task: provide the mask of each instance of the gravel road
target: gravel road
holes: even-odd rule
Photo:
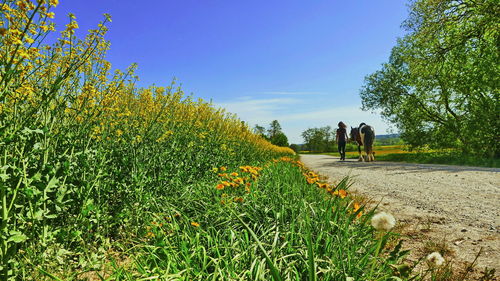
[[[349,159],[343,163],[336,157],[321,155],[301,155],[301,160],[308,168],[330,178],[330,181],[336,182],[348,175],[354,178],[354,182],[350,189],[371,199],[375,202],[381,202],[378,208],[392,213],[399,222],[411,227],[417,233],[425,233],[426,239],[436,242],[444,242],[454,253],[449,256],[457,260],[471,262],[482,246],[483,253],[478,260],[478,269],[495,268],[497,273],[500,273],[500,169],[441,165],[396,163],[392,162],[361,162]],[[412,243],[412,238],[417,236],[408,235],[405,239],[407,243],[405,247],[419,247],[418,243]]]

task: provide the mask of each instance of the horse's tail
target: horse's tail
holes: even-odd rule
[[[372,153],[373,151],[373,147],[375,136],[373,128],[369,127],[371,128],[367,128],[364,133],[364,145],[365,151],[367,154],[368,155]]]

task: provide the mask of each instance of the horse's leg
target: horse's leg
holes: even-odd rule
[[[362,146],[358,145],[359,158],[358,161],[364,162],[363,156],[362,154],[361,147]]]

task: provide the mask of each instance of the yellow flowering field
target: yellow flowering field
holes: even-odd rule
[[[58,39],[49,44],[45,41],[49,33],[55,32],[53,8],[58,5],[58,0],[5,0],[0,3],[0,210],[0,280],[353,280],[386,280],[393,277],[408,278],[399,268],[406,253],[399,244],[389,247],[387,241],[396,237],[390,230],[394,224],[369,223],[373,214],[348,193],[349,179],[333,184],[302,165],[291,149],[273,145],[250,130],[248,126],[234,115],[207,102],[185,94],[175,81],[165,86],[136,87],[135,64],[124,71],[113,70],[105,57],[110,45],[104,38],[110,18],[108,14],[82,39],[74,34],[79,25],[71,14]]]

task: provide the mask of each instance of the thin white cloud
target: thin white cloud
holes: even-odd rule
[[[326,102],[311,101],[309,98],[289,97],[275,97],[264,99],[253,98],[249,96],[237,98],[233,101],[222,103],[216,103],[216,105],[224,108],[229,112],[236,113],[240,119],[246,122],[251,126],[257,124],[267,127],[272,120],[279,120],[284,132],[288,137],[290,143],[303,143],[301,133],[308,128],[315,127],[331,126],[332,128],[336,128],[338,122],[342,121],[349,126],[357,126],[362,122],[372,125],[375,129],[377,134],[383,134],[388,133],[390,126],[382,120],[379,114],[363,111],[357,106],[335,106],[325,107]]]
[[[277,112],[283,111],[292,106],[300,104],[301,100],[293,98],[282,98],[260,99],[250,99],[247,97],[242,97],[230,102],[220,103],[216,103],[215,105],[225,108],[229,112],[236,113],[241,120],[248,122],[251,126],[255,124],[266,125],[277,118]]]
[[[311,95],[322,95],[326,93],[322,92],[300,92],[282,91],[269,91],[267,92],[263,92],[260,94],[267,95],[276,95],[295,96],[299,96],[306,95],[310,96]]]

